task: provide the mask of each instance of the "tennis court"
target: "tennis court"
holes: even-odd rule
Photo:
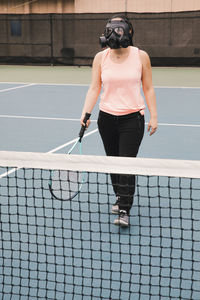
[[[90,68],[76,68],[68,67],[64,68],[54,67],[29,67],[2,67],[0,89],[1,113],[0,117],[1,125],[1,149],[19,151],[48,152],[67,143],[76,138],[79,130],[79,121],[85,96],[87,91],[90,80],[91,72]],[[199,156],[199,108],[200,104],[199,99],[200,92],[199,81],[199,69],[191,68],[154,68],[154,82],[157,98],[159,125],[159,129],[155,136],[149,137],[146,131],[139,155],[143,157],[185,159],[199,160]],[[97,130],[84,141],[83,154],[100,155],[105,154]],[[91,126],[88,130],[88,133],[96,129],[96,121],[98,114],[98,103],[91,117],[92,122]],[[67,148],[63,147],[61,152],[66,152]],[[148,111],[146,114],[146,122],[148,122]],[[20,77],[21,83],[16,83]]]
[[[199,271],[200,267],[199,252],[200,240],[199,227],[200,223],[199,214],[199,181],[184,180],[180,182],[172,179],[148,179],[141,177],[138,183],[138,190],[131,216],[131,226],[127,229],[120,229],[113,225],[113,217],[110,213],[110,206],[113,200],[113,193],[108,182],[108,175],[101,175],[98,180],[95,174],[88,175],[92,184],[84,187],[82,193],[71,202],[58,202],[50,196],[48,188],[49,171],[45,172],[40,181],[41,171],[19,170],[17,178],[13,172],[9,180],[3,176],[1,184],[2,236],[1,248],[3,271],[0,282],[3,286],[3,299],[81,299],[87,300],[98,299],[152,300],[177,299],[199,300],[200,296],[199,283]],[[0,111],[1,151],[13,151],[51,153],[66,153],[77,137],[80,127],[79,119],[91,75],[91,68],[51,67],[4,67],[0,76]],[[200,87],[199,82],[200,70],[193,68],[153,68],[154,83],[157,99],[159,127],[157,133],[150,138],[146,130],[139,154],[140,158],[199,160],[200,137],[199,132]],[[85,135],[83,142],[83,155],[101,156],[105,154],[97,129],[98,103],[91,117],[91,125]],[[27,182],[23,181],[23,175],[27,175]],[[9,182],[11,188],[10,192],[6,190]],[[146,122],[148,122],[148,112],[146,112]],[[95,170],[95,158],[92,162]],[[41,275],[44,279],[38,280]],[[15,188],[16,181],[18,189]]]

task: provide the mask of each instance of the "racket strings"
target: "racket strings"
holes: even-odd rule
[[[51,191],[56,198],[65,200],[66,199],[71,199],[76,196],[78,192],[79,192],[83,182],[83,173],[76,171],[54,170],[52,175],[51,178]]]

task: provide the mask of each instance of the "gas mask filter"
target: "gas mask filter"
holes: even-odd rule
[[[110,20],[107,24],[104,32],[104,36],[100,37],[99,41],[102,48],[104,48],[108,45],[111,49],[126,48],[131,44],[130,39],[131,34],[130,34],[129,30],[130,31],[129,25],[123,20]]]

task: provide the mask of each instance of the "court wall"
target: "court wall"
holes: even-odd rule
[[[107,1],[101,0],[91,0],[47,1],[49,0],[39,1],[34,0],[24,2],[23,1],[1,1],[0,6],[0,63],[13,64],[37,64],[70,65],[86,66],[91,65],[95,54],[101,50],[99,43],[99,38],[104,31],[105,25],[107,21],[113,14],[120,13],[125,13],[130,19],[133,24],[135,32],[133,39],[134,45],[139,48],[148,52],[153,66],[200,66],[200,37],[199,33],[200,25],[200,0],[194,0],[189,1],[183,0],[151,0],[153,1],[141,0],[132,1],[128,0],[113,0]]]

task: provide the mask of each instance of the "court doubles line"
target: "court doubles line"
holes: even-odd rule
[[[73,86],[77,87],[80,86],[86,86],[86,87],[90,85],[90,83],[77,84],[75,83],[43,83],[31,82],[33,83],[29,82],[0,82],[0,84],[13,84],[17,85],[17,84],[19,85],[24,84],[22,85],[27,85],[31,84],[41,86]]]
[[[198,127],[196,128],[200,127],[200,124],[188,124],[174,123],[175,124],[171,123],[158,123],[159,126],[167,126],[182,127]],[[148,124],[147,122],[146,124]]]
[[[90,83],[81,84],[71,83],[41,83],[33,82],[35,83],[27,82],[0,82],[0,84],[19,84],[30,85],[47,86],[72,86],[79,87],[84,86],[86,87],[90,85]],[[163,86],[155,85],[154,88],[159,89],[192,89],[200,89],[200,86]]]
[[[13,115],[0,115],[0,118],[9,118],[24,119],[46,120],[61,121],[80,121],[80,119],[66,118],[50,117],[43,117],[33,116],[29,116]],[[91,121],[96,121],[94,120],[93,120]]]
[[[65,147],[74,143],[76,143],[74,142],[78,140],[76,139],[78,138],[74,139],[64,144],[53,149],[46,153],[54,153],[61,149],[65,148]],[[89,136],[97,132],[99,130],[97,129],[94,130],[89,132],[85,134],[84,133],[84,138]]]
[[[0,118],[6,118],[23,119],[43,120],[61,121],[71,121],[80,122],[80,119],[71,118],[67,118],[49,117],[45,117],[29,116],[11,115],[0,115]],[[200,126],[200,124],[191,124],[173,123],[158,123],[159,126],[165,126],[182,127],[195,127],[199,128]],[[95,119],[91,120],[91,122],[97,122],[97,120]],[[148,122],[147,122],[144,124],[148,124]]]
[[[67,146],[72,145],[70,144],[76,143],[74,142],[78,140],[76,139],[78,138],[74,139],[68,142],[53,149],[45,153],[53,153],[57,152],[57,151],[62,149],[66,147]],[[5,177],[15,172],[21,168],[12,168],[12,169],[2,174],[0,174],[0,179]],[[89,132],[84,135],[84,139],[85,138],[95,133],[95,131],[96,133],[98,129],[96,129],[94,130]]]
[[[9,91],[17,89],[24,88],[35,85],[34,83],[30,83],[30,84],[21,85],[16,87],[13,87],[5,89],[0,90],[0,93]]]

